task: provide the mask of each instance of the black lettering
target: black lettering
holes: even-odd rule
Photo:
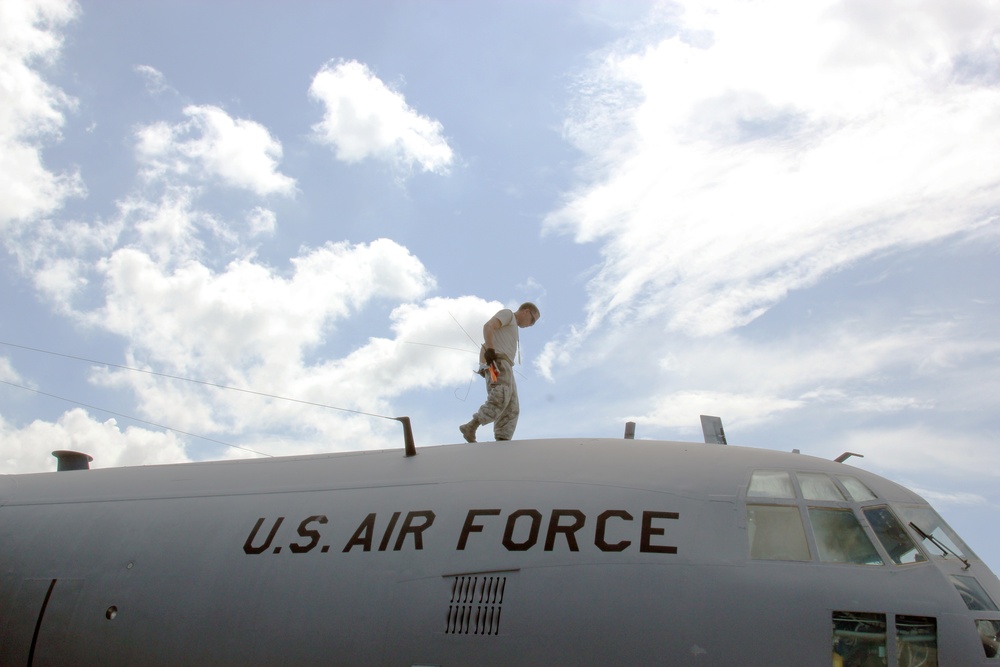
[[[675,512],[644,511],[643,513],[640,552],[665,553],[673,554],[677,553],[677,547],[671,546],[651,545],[651,536],[659,536],[664,534],[664,529],[660,527],[653,527],[652,523],[654,519],[679,519],[679,514]]]
[[[305,553],[313,549],[318,544],[320,537],[320,533],[315,530],[307,530],[306,527],[309,523],[316,522],[325,525],[328,521],[327,517],[323,515],[314,515],[302,521],[298,528],[298,534],[302,537],[307,537],[311,540],[303,546],[296,543],[289,545],[290,550],[294,553]]]
[[[483,526],[474,523],[475,518],[479,516],[496,516],[501,513],[501,509],[476,509],[469,510],[458,541],[457,550],[464,550],[470,533],[477,532],[482,532]]]
[[[410,511],[405,518],[394,547],[395,552],[401,550],[407,534],[412,534],[414,538],[415,550],[422,550],[423,546],[422,539],[422,532],[433,524],[435,517],[434,511]],[[416,517],[422,517],[425,521],[421,524],[417,525],[413,525],[413,519]]]
[[[352,536],[343,550],[344,554],[348,552],[355,546],[362,546],[365,552],[370,551],[372,546],[372,540],[376,515],[375,513],[370,513],[362,522]]]
[[[537,510],[531,509],[521,509],[512,513],[508,518],[502,543],[506,547],[508,551],[526,551],[536,544],[540,528],[541,518],[541,514]],[[523,516],[527,516],[531,518],[531,525],[528,538],[524,542],[516,543],[512,539],[516,521]]]
[[[283,521],[284,517],[280,517],[276,520],[267,537],[265,543],[258,547],[253,546],[253,542],[260,528],[263,524],[266,518],[262,517],[256,523],[245,543],[243,549],[246,554],[253,555],[262,553],[268,549],[278,529]]]
[[[632,542],[628,540],[623,540],[615,544],[610,544],[606,542],[606,525],[609,518],[615,517],[629,521],[633,520],[632,515],[626,511],[622,510],[607,510],[598,516],[597,521],[595,539],[596,546],[601,550],[607,552],[620,552],[625,550]]]
[[[391,517],[385,533],[378,548],[379,551],[385,551],[387,547],[396,524],[401,513],[397,511]]]
[[[585,522],[585,515],[579,510],[566,510],[554,509],[551,514],[547,532],[544,551],[553,551],[556,534],[561,533],[565,534],[570,551],[580,551],[575,536],[575,532],[581,528]],[[560,518],[565,516],[572,517],[575,519],[570,525],[564,526],[559,525]]]

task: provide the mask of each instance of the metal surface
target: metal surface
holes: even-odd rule
[[[923,561],[896,565],[860,512],[868,506],[923,509],[927,503],[911,491],[878,476],[833,461],[769,450],[619,439],[567,439],[425,447],[414,458],[387,451],[145,467],[0,477],[0,665],[39,665],[439,665],[838,665],[830,647],[860,631],[867,640],[885,642],[885,652],[923,646],[918,630],[935,627],[935,658],[944,666],[989,665],[975,621],[1000,619],[1000,612],[970,610],[949,576],[974,577],[991,599],[1000,599],[1000,581],[970,552],[968,571],[958,559],[931,553],[912,532]],[[823,562],[819,532],[807,529],[808,555],[804,561],[751,559],[752,507],[764,504],[798,512],[806,526],[816,506],[861,517],[858,527],[878,548],[881,565]],[[785,500],[751,495],[750,478],[758,470],[790,473],[794,497]],[[809,500],[809,487],[819,476],[846,496],[838,500]],[[869,488],[875,499],[851,500],[849,488]]]
[[[706,444],[727,444],[726,437],[723,428],[721,418],[713,416],[700,415],[700,418],[703,430],[704,440]]]

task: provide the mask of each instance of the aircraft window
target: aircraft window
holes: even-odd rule
[[[897,663],[898,667],[937,667],[937,630],[936,619],[932,617],[925,617],[896,615]]]
[[[832,479],[825,474],[815,473],[801,473],[797,473],[804,498],[808,500],[831,501],[842,501],[846,500],[844,496],[834,483]]]
[[[864,508],[863,512],[874,532],[894,563],[899,564],[908,564],[926,561],[926,557],[920,552],[895,515],[885,506]]]
[[[925,549],[935,557],[945,559],[950,554],[963,560],[968,556],[973,556],[970,550],[935,511],[928,506],[901,506],[896,508],[904,521],[922,541]]]
[[[747,505],[748,533],[750,544],[750,555],[752,559],[771,560],[804,561],[811,560],[809,549],[801,516],[797,507],[769,505]]]
[[[780,471],[755,471],[752,476],[747,496],[754,497],[760,497],[790,499],[795,498],[796,494],[790,478],[789,473]]]
[[[992,620],[977,620],[976,623],[986,657],[989,658],[996,658],[1000,653],[1000,621]]]
[[[809,513],[821,561],[825,562],[873,565],[882,565],[883,561],[852,511],[844,509],[818,508],[811,507]]]
[[[978,611],[1000,611],[996,605],[978,581],[978,580],[971,576],[951,575],[951,579],[962,597],[969,610]]]
[[[833,667],[866,667],[870,665],[885,666],[887,653],[886,641],[887,635],[886,614],[834,611],[832,615],[833,627]]]
[[[877,497],[870,489],[859,480],[851,476],[838,476],[838,480],[843,484],[854,501],[861,502],[877,499]]]

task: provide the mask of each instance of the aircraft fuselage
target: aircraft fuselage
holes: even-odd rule
[[[957,537],[945,545],[960,553],[945,553],[918,533],[949,530],[923,499],[897,484],[847,465],[794,454],[729,446],[625,440],[568,439],[430,447],[411,457],[392,451],[6,476],[0,482],[0,665],[269,665],[279,664],[370,665],[861,665],[881,653],[886,665],[996,665],[982,623],[1000,624],[1000,581]]]

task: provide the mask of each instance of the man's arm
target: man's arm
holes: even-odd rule
[[[484,325],[483,330],[484,343],[483,350],[480,361],[483,362],[488,363],[492,362],[492,359],[487,359],[485,353],[486,350],[494,349],[494,333],[500,329],[503,326],[501,321],[497,317],[493,317]]]
[[[485,344],[485,348],[494,348],[493,339],[493,334],[502,327],[502,323],[497,317],[493,317],[483,326],[483,335]]]

